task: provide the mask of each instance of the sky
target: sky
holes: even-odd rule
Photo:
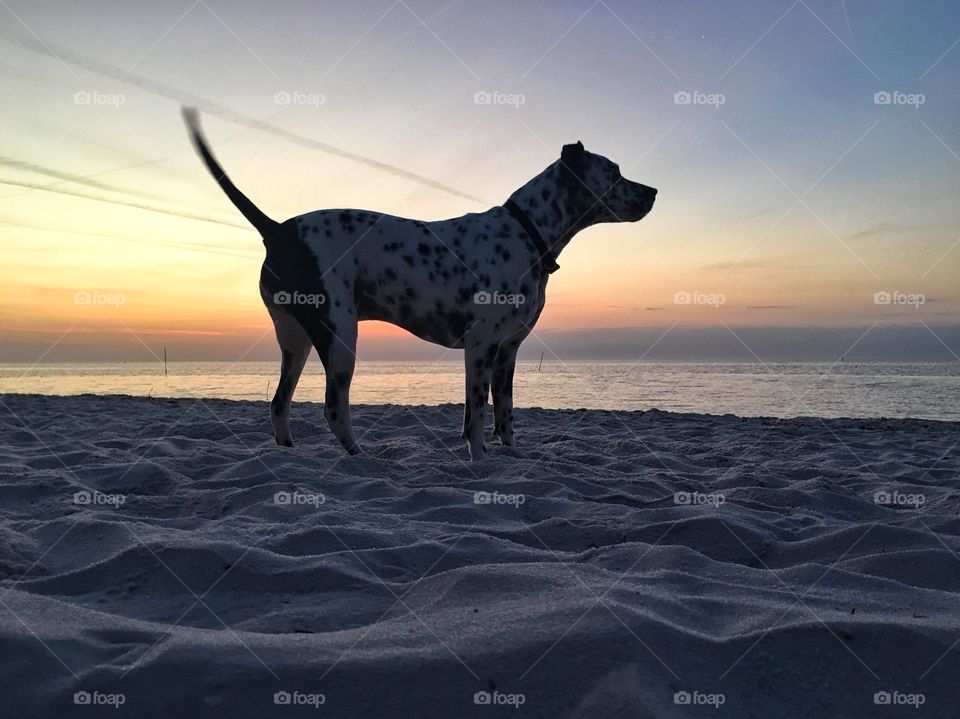
[[[576,140],[619,163],[625,176],[660,189],[655,210],[641,223],[590,227],[565,249],[548,288],[548,303],[526,353],[635,358],[680,336],[693,356],[722,344],[761,353],[804,337],[802,353],[841,354],[873,342],[884,359],[915,357],[959,360],[960,262],[960,6],[947,0],[678,0],[671,2],[600,0],[270,2],[225,0],[53,2],[6,0],[0,4],[0,88],[4,102],[0,156],[0,361],[153,360],[167,347],[173,359],[273,359],[278,352],[257,289],[263,245],[210,178],[189,144],[178,112],[181,103],[197,104],[213,148],[236,184],[274,219],[327,207],[359,207],[430,220],[497,206]],[[446,352],[381,323],[362,323],[360,358],[441,357]]]

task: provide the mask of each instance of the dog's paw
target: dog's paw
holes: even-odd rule
[[[487,458],[487,454],[485,446],[481,445],[478,447],[469,446],[469,452],[471,461],[479,461],[483,460]]]

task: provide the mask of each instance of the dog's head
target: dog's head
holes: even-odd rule
[[[657,194],[657,189],[624,178],[617,164],[603,156],[586,151],[581,141],[563,147],[558,165],[561,181],[565,188],[571,205],[583,213],[585,225],[606,222],[635,222],[646,216],[652,208]]]

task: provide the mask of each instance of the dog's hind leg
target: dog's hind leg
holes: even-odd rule
[[[465,401],[465,432],[472,461],[477,461],[486,458],[486,450],[483,442],[485,409],[489,395],[491,373],[498,346],[477,338],[468,337],[465,349],[466,394]]]
[[[293,317],[278,311],[274,316],[275,333],[281,352],[281,369],[279,382],[274,396],[270,404],[272,422],[277,445],[292,447],[293,443],[289,423],[290,404],[310,351],[312,344],[307,334]]]
[[[504,445],[511,447],[515,446],[513,430],[513,382],[518,348],[520,343],[520,339],[507,341],[500,346],[494,364],[492,374],[492,393],[494,409],[495,427],[494,432]]]
[[[326,349],[326,356],[320,354],[326,371],[325,416],[332,432],[349,454],[354,455],[361,454],[362,450],[353,433],[349,400],[349,393],[355,367],[357,334],[357,321],[351,322],[340,322]]]

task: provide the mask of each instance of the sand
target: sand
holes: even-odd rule
[[[945,717],[960,717],[960,556],[959,424],[917,420],[769,419],[663,413],[522,409],[517,412],[519,451],[490,442],[491,459],[471,465],[459,439],[459,407],[359,406],[353,418],[368,455],[348,458],[334,444],[317,404],[294,404],[295,449],[274,446],[265,402],[5,395],[0,397],[0,717],[258,717],[277,716],[402,717]]]

